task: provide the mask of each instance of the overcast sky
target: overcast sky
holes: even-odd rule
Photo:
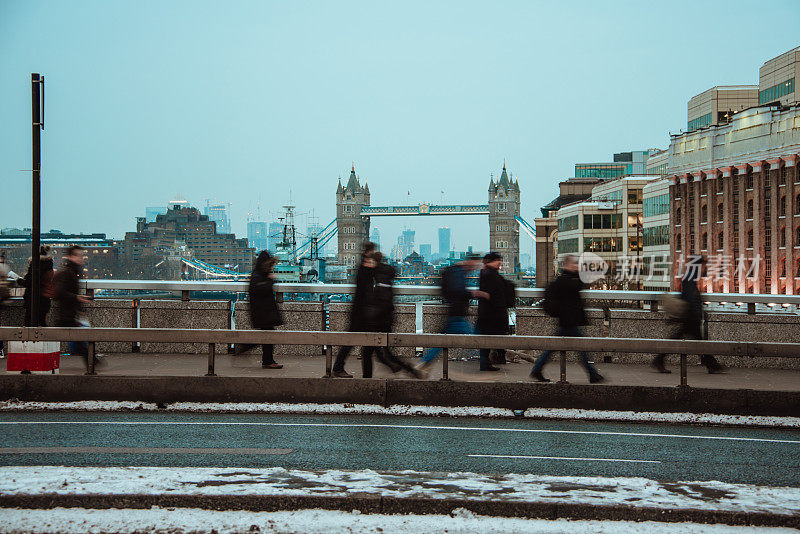
[[[373,205],[432,203],[485,203],[490,173],[499,174],[504,159],[521,184],[524,219],[533,220],[542,205],[557,195],[557,181],[572,176],[575,162],[609,161],[613,152],[668,146],[668,134],[685,128],[687,99],[713,85],[757,83],[761,63],[800,44],[800,2],[772,0],[767,5],[753,1],[585,2],[431,2],[101,1],[0,1],[0,227],[30,227],[30,172],[30,126],[30,72],[46,75],[46,130],[43,134],[43,227],[72,232],[104,232],[116,238],[133,229],[146,206],[163,205],[178,195],[201,207],[206,199],[231,203],[234,232],[243,236],[248,214],[270,220],[291,197],[299,213],[313,213],[323,225],[334,217],[336,177],[347,178],[352,161],[371,187]],[[417,243],[436,243],[436,227],[451,225],[455,248],[487,248],[488,232],[485,216],[457,218],[396,218],[376,220],[386,249],[405,225],[417,230]],[[531,241],[525,238],[522,252],[531,252]]]

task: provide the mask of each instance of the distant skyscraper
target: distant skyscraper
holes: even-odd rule
[[[282,241],[283,237],[283,224],[276,222],[270,222],[268,229],[268,250],[273,254],[276,252],[278,243]]]
[[[157,215],[162,214],[166,214],[168,208],[165,206],[161,206],[159,207],[146,207],[146,222],[150,223],[151,222],[155,222]]]
[[[251,221],[247,223],[247,234],[249,246],[253,248],[257,251],[265,250],[269,248],[269,227],[268,223],[259,221]]]
[[[380,248],[380,233],[379,229],[376,227],[371,231],[370,241],[376,244],[379,250]]]
[[[204,215],[208,216],[210,220],[215,222],[217,233],[222,234],[231,233],[230,223],[227,206],[226,204],[210,205],[208,203],[204,209]]]
[[[395,254],[395,259],[398,261],[402,261],[414,251],[414,245],[415,231],[407,229],[406,228],[398,238],[397,250]]]
[[[447,258],[451,249],[451,229],[447,227],[443,227],[438,229],[439,248],[438,249],[440,257]]]
[[[424,259],[429,261],[431,259],[432,255],[432,245],[430,244],[420,244],[419,248],[420,252],[420,254]]]

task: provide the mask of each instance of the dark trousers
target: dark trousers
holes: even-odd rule
[[[590,378],[600,376],[597,370],[594,366],[586,352],[580,351],[579,354],[581,361],[585,368]],[[577,326],[573,327],[560,327],[556,335],[560,337],[583,337],[580,327]],[[535,373],[540,372],[551,356],[553,351],[549,350],[545,350],[539,357],[535,363],[532,372]]]
[[[492,349],[480,349],[479,354],[479,365],[481,370],[484,370],[490,368],[492,363],[490,359],[490,354]],[[497,357],[497,363],[505,363],[506,359],[505,355],[506,353],[505,349],[494,349],[496,353]]]
[[[701,340],[705,338],[702,328],[702,323],[694,321],[685,321],[677,324],[669,338],[672,339],[680,339]],[[722,367],[713,355],[701,355],[701,364],[710,370]],[[666,354],[661,353],[654,356],[653,365],[657,367],[664,367]]]
[[[277,363],[274,359],[274,345],[270,344],[261,344],[262,350],[262,365],[269,365]],[[252,349],[258,345],[255,344],[241,344],[236,347],[235,353],[242,353]],[[261,330],[272,330],[275,328],[261,328]]]
[[[47,326],[47,321],[46,319],[51,307],[51,299],[42,297],[40,298],[39,311],[39,320],[37,326]],[[31,314],[32,312],[31,299],[24,299],[24,326],[28,327],[33,326]]]
[[[362,366],[363,378],[372,378],[373,368],[372,354],[375,353],[375,355],[380,362],[390,368],[392,372],[396,372],[403,370],[413,374],[413,368],[393,353],[389,347],[363,347],[361,352],[362,358]]]

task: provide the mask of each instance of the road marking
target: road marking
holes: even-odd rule
[[[85,446],[81,447],[18,447],[0,448],[0,454],[43,454],[47,453],[68,454],[94,453],[107,454],[220,454],[243,455],[284,455],[292,453],[294,449],[268,448],[198,448],[178,447],[174,448],[152,447],[106,447]]]
[[[625,432],[593,431],[538,429],[507,428],[418,425],[366,424],[336,423],[293,423],[251,422],[233,421],[229,422],[217,421],[202,422],[188,421],[38,421],[0,421],[0,425],[101,425],[144,426],[148,425],[161,426],[257,426],[280,427],[318,427],[341,428],[371,428],[468,431],[531,433],[585,435],[625,436],[663,438],[757,442],[772,443],[800,444],[800,440],[766,439],[758,438],[669,434]]]
[[[660,461],[650,461],[646,460],[624,459],[600,458],[585,458],[563,457],[536,456],[520,455],[502,455],[480,454],[469,454],[468,457],[500,458],[523,459],[564,460],[589,461],[621,462],[638,463],[645,463],[658,464],[663,463]]]

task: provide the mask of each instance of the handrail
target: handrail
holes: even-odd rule
[[[247,292],[248,282],[132,280],[110,280],[90,279],[81,281],[82,288],[91,291],[106,289],[113,290],[182,291]],[[800,295],[747,294],[739,293],[706,293],[701,296],[705,302],[753,304],[786,304],[800,306]],[[656,302],[660,300],[664,293],[659,291],[591,290],[585,290],[581,293],[585,299],[604,301],[631,301]],[[277,283],[273,289],[279,293],[352,294],[355,290],[355,284]],[[401,285],[394,285],[395,295],[439,296],[441,292],[439,286]],[[520,298],[543,298],[545,289],[541,288],[516,288],[516,295]]]
[[[222,343],[284,344],[289,345],[323,345],[326,358],[326,376],[331,376],[331,345],[339,345],[401,347],[443,347],[442,363],[444,380],[448,379],[448,348],[471,349],[479,348],[494,349],[544,350],[562,351],[561,382],[566,382],[566,351],[615,352],[652,352],[680,354],[681,386],[687,386],[687,354],[724,356],[800,358],[800,343],[780,343],[622,338],[475,335],[300,331],[222,330],[216,329],[88,328],[8,327],[0,327],[0,340],[17,341],[77,341],[90,343],[87,374],[94,374],[94,347],[96,342],[118,342],[205,343],[209,344],[208,375],[214,376],[215,344]]]

